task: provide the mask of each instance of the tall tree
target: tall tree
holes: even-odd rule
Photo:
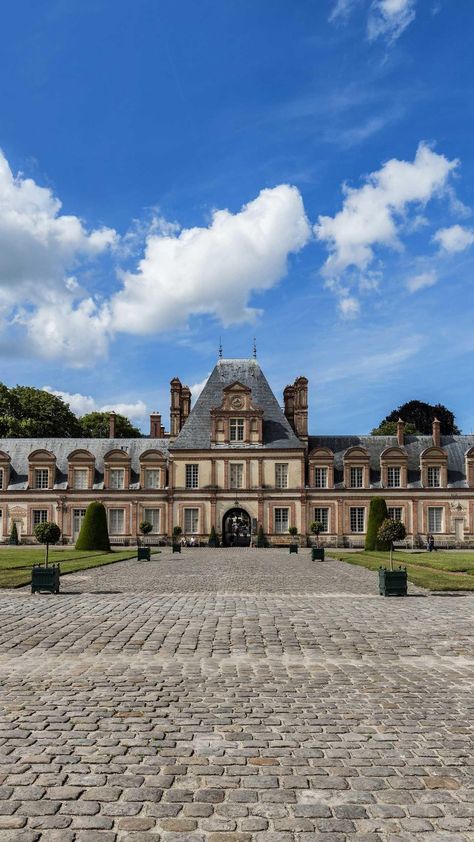
[[[0,390],[0,433],[7,437],[71,437],[80,435],[80,425],[78,420],[67,404],[60,398],[45,391],[31,387],[23,386],[16,386],[9,389],[1,383]]]
[[[371,435],[376,436],[395,436],[397,433],[397,421],[387,421],[385,420],[376,428],[371,431]],[[420,434],[413,423],[406,423],[404,431],[406,435],[415,435]]]
[[[384,418],[377,429],[379,429],[387,422],[396,422],[398,418],[402,418],[406,424],[413,424],[415,428],[420,434],[429,435],[432,431],[432,422],[436,417],[441,423],[441,434],[445,435],[460,434],[460,431],[455,422],[455,417],[453,413],[443,405],[439,404],[433,405],[422,401],[412,400],[397,408]],[[379,433],[372,432],[375,436]]]
[[[109,438],[109,412],[101,412],[97,411],[85,415],[80,419],[81,433],[82,437],[101,438]],[[115,420],[116,438],[141,437],[141,431],[133,425],[128,418],[119,414],[115,414]]]

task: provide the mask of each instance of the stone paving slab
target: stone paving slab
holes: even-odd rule
[[[152,593],[144,564],[126,562],[103,569],[107,593],[91,592],[32,596],[25,590],[0,593],[0,841],[89,842],[349,842],[457,842],[474,839],[474,597],[414,596],[405,600],[377,598],[373,573],[346,565],[336,574],[344,596],[333,587],[336,562],[317,566],[318,592],[302,587],[308,574],[304,561],[292,568],[288,593],[268,588],[289,574],[277,568],[281,555],[266,556],[274,577],[262,566],[257,591],[251,566],[241,565],[230,592],[217,589]],[[215,583],[214,558],[208,571],[203,555],[201,575]],[[173,569],[159,574],[171,580]],[[130,591],[119,591],[132,580]]]

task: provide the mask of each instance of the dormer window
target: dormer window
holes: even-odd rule
[[[88,474],[89,472],[87,468],[81,468],[79,469],[73,469],[73,488],[77,490],[83,490],[88,488]]]
[[[441,471],[440,467],[429,466],[427,470],[428,487],[436,488],[440,487],[441,483]]]
[[[222,400],[221,405],[210,409],[211,421],[211,444],[230,445],[262,444],[263,436],[263,409],[253,405],[251,389],[240,382],[236,381],[222,390]]]
[[[40,469],[35,469],[35,489],[48,489],[49,485],[49,470],[46,468],[42,468]]]
[[[387,469],[387,487],[392,488],[397,488],[401,487],[401,468],[398,466],[389,466]]]
[[[316,467],[314,470],[314,486],[317,488],[328,488],[328,467]]]
[[[350,488],[363,488],[363,468],[358,466],[356,467],[350,467]]]
[[[109,485],[111,489],[117,490],[124,489],[125,485],[125,472],[123,468],[111,468],[109,475]]]
[[[244,442],[244,418],[231,418],[229,425],[229,438],[231,442]]]
[[[154,469],[145,469],[145,488],[150,489],[159,489],[161,486],[161,480],[160,482],[161,475],[161,471]]]

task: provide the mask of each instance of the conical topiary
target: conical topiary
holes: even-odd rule
[[[13,522],[10,533],[10,538],[9,543],[12,545],[18,545],[19,543],[19,539],[17,527],[15,520]]]
[[[267,546],[267,541],[263,530],[263,526],[260,524],[258,528],[257,535],[257,548],[266,548]]]
[[[384,520],[388,519],[388,513],[385,499],[380,497],[373,497],[370,503],[369,516],[366,534],[365,545],[365,550],[369,551],[380,550],[386,550],[391,549],[389,545],[380,541],[377,536],[378,531]]]
[[[209,547],[213,547],[215,548],[219,546],[219,539],[215,529],[214,525],[213,525],[210,532],[208,544]]]
[[[96,501],[89,504],[84,517],[79,535],[75,545],[77,550],[86,550],[110,552],[110,544],[108,530],[106,510],[102,503]]]

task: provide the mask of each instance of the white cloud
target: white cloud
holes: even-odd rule
[[[360,0],[336,0],[336,1],[330,15],[329,19],[332,23],[340,19],[346,19],[351,13],[356,5],[360,4]]]
[[[348,319],[354,318],[359,315],[360,309],[360,304],[358,300],[354,297],[345,295],[340,298],[339,303],[339,309],[343,318]]]
[[[49,386],[44,386],[43,390],[62,398],[70,407],[73,412],[80,417],[91,412],[98,411],[114,411],[117,413],[136,420],[142,420],[147,414],[147,405],[141,400],[133,403],[119,402],[112,402],[100,406],[92,396],[83,395],[79,393],[70,393],[66,391],[56,390]]]
[[[210,373],[208,373],[206,377],[200,382],[193,384],[190,388],[193,402],[195,402],[201,393],[208,380]]]
[[[441,249],[451,253],[463,251],[469,247],[474,243],[474,231],[466,228],[458,224],[449,227],[439,229],[433,237],[433,241],[439,243]]]
[[[369,40],[373,40],[380,37],[385,38],[389,43],[393,43],[404,31],[415,18],[415,0],[373,0],[368,18],[367,29]]]
[[[30,343],[34,352],[44,359],[60,359],[66,364],[78,367],[88,367],[96,360],[106,356],[110,337],[110,318],[107,305],[100,307],[90,298],[75,303],[70,297],[63,295],[50,298],[32,313],[16,320],[26,326]]]
[[[410,293],[416,292],[424,288],[430,287],[436,284],[438,280],[438,277],[435,271],[426,271],[407,280],[406,286]]]
[[[214,211],[210,227],[184,229],[177,235],[171,231],[150,234],[147,238],[145,253],[136,273],[128,272],[123,275],[123,289],[111,299],[111,322],[115,330],[140,334],[160,332],[186,323],[192,315],[208,313],[217,316],[225,325],[253,320],[259,311],[247,306],[252,293],[270,289],[286,274],[288,254],[300,250],[310,238],[310,228],[299,191],[294,187],[282,184],[272,189],[262,190],[256,199],[243,207],[240,212],[233,214],[226,210]]]

